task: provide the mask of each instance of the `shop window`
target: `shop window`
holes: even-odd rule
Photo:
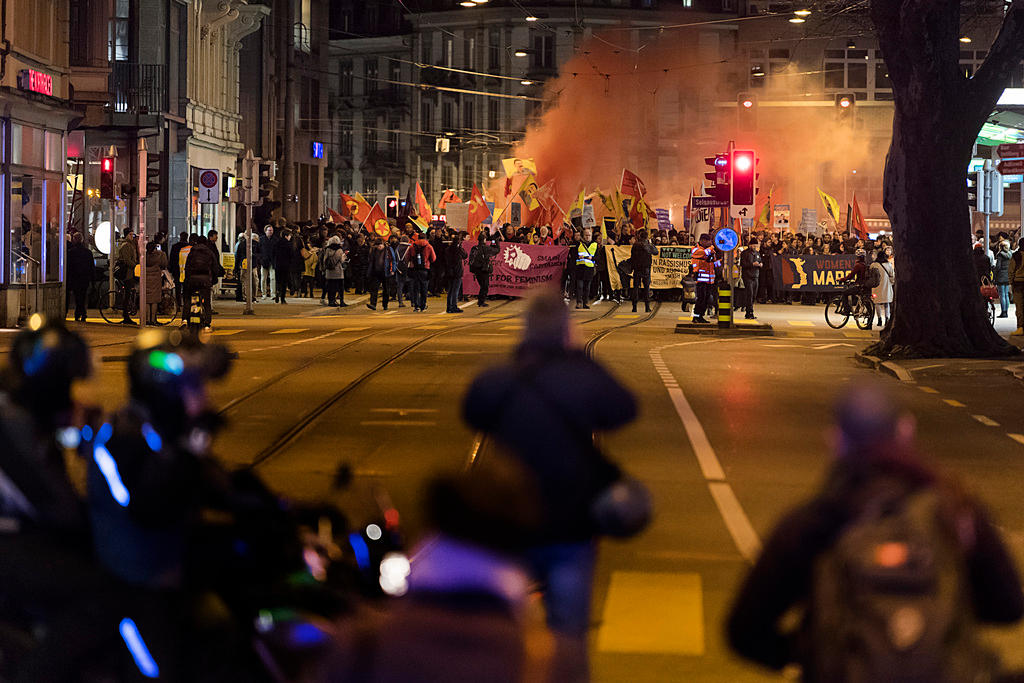
[[[44,140],[43,131],[32,127],[14,123],[11,127],[12,147],[12,163],[28,166],[43,167]]]
[[[57,282],[61,280],[61,264],[63,257],[61,226],[61,182],[57,180],[46,180],[43,193],[45,228],[43,236],[44,253],[42,259],[46,282]]]
[[[44,154],[45,158],[45,164],[44,168],[49,171],[61,171],[66,158],[63,149],[62,138],[60,134],[52,132],[45,132],[44,136],[45,144]]]
[[[10,238],[12,284],[40,283],[40,271],[39,266],[42,262],[43,181],[28,174],[12,176],[11,197],[12,216]]]

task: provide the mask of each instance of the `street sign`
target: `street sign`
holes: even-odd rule
[[[199,196],[198,201],[202,204],[219,204],[221,193],[221,172],[217,169],[202,169],[199,173]]]
[[[774,219],[774,229],[788,229],[790,226],[790,206],[787,204],[776,204],[773,209]]]
[[[691,208],[715,208],[728,207],[730,202],[726,199],[720,199],[716,197],[708,196],[694,196],[691,200]]]
[[[1024,143],[1011,144],[1005,143],[998,145],[996,151],[998,156],[1003,159],[1024,157]]]
[[[729,227],[723,227],[716,231],[714,237],[715,246],[719,249],[725,252],[732,251],[737,247],[739,239],[735,230]]]
[[[996,167],[999,172],[1004,175],[1011,175],[1024,173],[1024,159],[1013,159],[1011,160],[1004,160],[999,162]],[[1004,145],[1000,145],[1001,148]]]

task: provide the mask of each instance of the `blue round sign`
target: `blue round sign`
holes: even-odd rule
[[[729,227],[723,227],[716,231],[714,238],[714,242],[717,248],[723,251],[732,251],[737,247],[739,239],[735,230]]]

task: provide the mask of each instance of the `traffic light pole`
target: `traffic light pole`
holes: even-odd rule
[[[246,254],[245,267],[240,275],[247,280],[246,295],[246,304],[243,315],[254,315],[253,302],[255,284],[254,277],[252,233],[253,211],[253,206],[259,195],[259,160],[254,157],[251,150],[247,150],[243,163],[243,183],[246,219]]]
[[[147,321],[146,262],[146,244],[147,240],[146,221],[146,178],[147,152],[144,138],[139,138],[137,159],[138,163],[138,196],[139,200],[138,209],[138,236],[137,241],[138,259],[140,272],[138,284],[139,288],[139,328],[145,327]]]

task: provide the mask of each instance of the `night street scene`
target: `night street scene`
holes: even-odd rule
[[[661,683],[1024,683],[1024,0],[0,0],[0,683]]]

